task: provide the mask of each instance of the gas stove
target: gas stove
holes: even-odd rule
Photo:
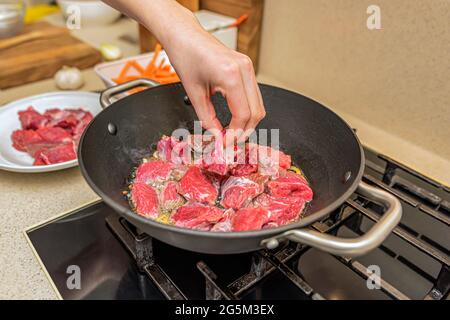
[[[361,257],[351,259],[331,255],[307,246],[285,241],[277,250],[262,250],[251,253],[228,255],[208,255],[191,252],[170,246],[140,232],[101,201],[94,202],[53,219],[29,230],[26,234],[59,297],[66,299],[168,299],[249,300],[272,299],[425,299],[437,300],[449,299],[450,281],[450,189],[387,157],[365,149],[366,165],[363,180],[393,194],[401,200],[403,208],[402,221],[380,247]],[[383,213],[383,208],[355,193],[326,219],[316,223],[311,227],[319,231],[346,237],[354,237],[365,233]]]

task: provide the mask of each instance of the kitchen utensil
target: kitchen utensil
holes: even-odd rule
[[[70,35],[66,28],[57,27],[45,22],[39,22],[26,25],[18,40],[13,38],[0,40],[0,47],[6,47],[0,51],[0,89],[3,89],[27,83],[53,77],[55,73],[65,65],[82,69],[90,67],[101,61],[101,55],[95,48]],[[18,42],[11,46],[11,42]],[[42,33],[47,36],[41,37]]]
[[[234,27],[238,27],[240,25],[248,19],[248,14],[244,14],[242,15],[231,23],[226,25],[218,26],[207,30],[209,33],[213,33],[218,31]]]
[[[14,130],[22,128],[18,116],[18,112],[26,109],[32,105],[37,111],[42,112],[51,108],[61,108],[59,109],[80,107],[87,111],[90,111],[94,116],[100,112],[101,108],[99,102],[99,94],[95,93],[79,91],[67,92],[61,91],[36,95],[19,100],[0,107],[0,135],[2,138],[0,141],[0,169],[9,171],[29,173],[54,171],[77,166],[77,160],[73,160],[61,163],[43,166],[33,166],[34,159],[26,153],[18,151],[12,147],[11,134]]]
[[[93,0],[57,0],[57,2],[60,7],[63,14],[66,18],[71,14],[70,8],[73,7],[79,8],[81,23],[82,28],[86,26],[105,25],[110,24],[117,20],[120,17],[121,13],[101,1]]]
[[[0,38],[5,38],[13,36],[17,34],[22,30],[24,22],[25,4],[20,0],[0,0]]]
[[[280,227],[246,232],[211,232],[188,229],[162,224],[139,215],[132,211],[122,193],[126,188],[125,179],[144,156],[151,154],[150,144],[159,140],[162,134],[170,134],[176,129],[184,126],[192,130],[193,122],[197,118],[193,108],[185,103],[186,92],[180,83],[154,87],[126,97],[111,104],[111,99],[116,95],[136,87],[144,86],[151,87],[156,84],[152,81],[139,79],[105,90],[101,96],[101,104],[105,108],[93,121],[82,136],[78,153],[81,172],[92,189],[112,208],[143,232],[162,241],[188,250],[207,253],[226,254],[250,251],[265,247],[271,249],[286,239],[315,247],[336,255],[353,256],[364,254],[381,244],[400,220],[402,213],[401,205],[398,199],[382,190],[361,182],[365,162],[362,148],[353,130],[336,114],[322,105],[299,94],[268,85],[259,85],[268,115],[257,128],[278,129],[281,149],[292,155],[293,162],[299,164],[308,178],[314,193],[314,197],[304,217],[297,221]],[[377,223],[363,235],[352,239],[323,234],[308,228],[311,224],[327,216],[347,199],[356,189],[363,196],[384,206],[387,210]],[[226,125],[231,119],[225,100],[216,94],[213,100],[219,120]]]

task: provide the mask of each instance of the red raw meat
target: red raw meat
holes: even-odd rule
[[[246,144],[244,148],[235,146],[235,153],[234,164],[230,165],[230,171],[231,175],[236,176],[243,176],[258,172],[257,149],[254,144]]]
[[[178,194],[177,189],[177,183],[173,181],[169,181],[164,187],[161,192],[160,195],[160,204],[161,208],[165,211],[171,211],[181,206],[185,203],[185,200]]]
[[[45,111],[44,115],[49,121],[49,126],[57,126],[63,128],[74,128],[81,120],[84,116],[88,114],[92,117],[91,113],[85,111],[81,109],[59,109],[55,108],[53,109],[49,109]]]
[[[211,144],[206,147],[212,150],[207,150],[206,154],[204,154],[203,159],[203,168],[211,172],[216,173],[220,175],[226,175],[228,171],[228,165],[225,156],[225,151],[223,145],[223,139],[216,139]]]
[[[276,197],[281,197],[292,196],[302,198],[305,202],[312,201],[313,193],[306,180],[301,176],[292,172],[287,171],[284,175],[274,180],[270,181],[267,185],[270,194]]]
[[[180,194],[190,201],[194,201],[209,204],[214,205],[218,195],[218,191],[211,182],[202,172],[198,167],[192,166],[188,170],[180,181],[178,190]]]
[[[232,218],[234,214],[235,213],[233,209],[227,209],[223,214],[222,218],[210,229],[210,231],[217,232],[229,232],[233,231]]]
[[[44,127],[37,130],[36,131],[42,138],[45,142],[53,143],[64,144],[68,143],[72,141],[72,136],[65,130],[59,127]]]
[[[18,112],[19,118],[20,121],[23,129],[30,129],[35,130],[45,126],[48,122],[48,119],[43,115],[42,115],[31,106],[24,111],[20,111]]]
[[[76,154],[73,143],[72,142],[65,144],[61,144],[48,148],[41,149],[35,152],[34,156],[35,158],[34,165],[47,165],[52,164],[59,163],[76,159]]]
[[[132,187],[131,194],[131,198],[134,205],[137,213],[143,216],[151,218],[156,218],[158,214],[158,197],[156,191],[151,187],[144,183],[139,182],[135,182]]]
[[[73,138],[76,144],[77,146],[83,133],[89,124],[93,119],[93,117],[91,113],[87,112],[79,119],[79,121],[75,126],[73,129]]]
[[[13,147],[18,150],[26,152],[27,150],[27,146],[33,144],[42,143],[43,141],[42,137],[35,131],[33,130],[15,130],[12,134],[11,139],[12,137]]]
[[[167,161],[171,161],[172,144],[171,137],[165,136],[163,136],[157,144],[157,149],[160,159]]]
[[[259,176],[256,174],[250,176],[238,177],[232,176],[227,179],[222,186],[221,197],[221,205],[226,208],[240,209],[245,206],[252,201],[253,198],[260,194],[264,191],[264,185],[265,177]]]
[[[305,205],[305,201],[301,198],[297,197],[289,197],[277,198],[270,195],[264,193],[257,197],[254,202],[256,206],[261,206],[268,210],[269,214],[268,222],[272,223],[272,227],[283,225],[287,223],[297,219],[303,210]]]
[[[279,168],[288,169],[291,165],[291,157],[285,154],[281,151],[277,150],[267,146],[258,146],[258,165],[259,173],[270,176],[278,176]]]
[[[261,207],[257,207],[255,208],[243,208],[237,211],[233,216],[232,221],[233,231],[242,231],[257,230],[261,229],[263,225],[267,224],[269,217],[269,212],[265,208]]]
[[[171,217],[175,225],[181,227],[203,230],[210,230],[213,225],[219,221],[220,221],[223,216],[223,211],[217,207],[204,205],[197,203],[192,204],[188,204],[181,207]]]
[[[254,164],[236,164],[231,168],[230,173],[234,176],[245,176],[250,174],[255,173],[258,171],[258,165]]]
[[[11,137],[14,147],[20,151],[25,151],[35,158],[34,165],[42,165],[62,162],[74,159],[76,158],[76,149],[80,137],[86,127],[93,118],[92,114],[81,109],[49,109],[43,114],[41,114],[31,107],[18,113],[23,128],[28,130],[18,130],[14,131]]]
[[[142,164],[137,168],[135,182],[140,182],[153,185],[164,182],[169,179],[173,165],[168,162],[160,160],[156,160],[154,161],[150,161]]]
[[[163,136],[157,145],[157,149],[159,156],[162,160],[165,160],[177,165],[183,164],[184,165],[190,164],[192,159],[189,144],[186,142],[177,140],[176,138],[167,136]]]

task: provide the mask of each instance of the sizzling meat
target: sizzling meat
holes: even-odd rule
[[[307,203],[313,199],[313,193],[307,181],[302,175],[291,171],[291,157],[282,152],[268,147],[249,143],[241,148],[235,147],[230,156],[224,152],[222,145],[209,139],[208,144],[201,140],[201,136],[193,136],[184,141],[180,141],[172,137],[163,136],[157,145],[157,151],[153,157],[145,160],[136,170],[134,179],[130,185],[129,200],[137,213],[161,222],[173,224],[180,227],[217,232],[245,231],[276,227],[292,222],[299,218]],[[202,154],[200,160],[195,156]]]

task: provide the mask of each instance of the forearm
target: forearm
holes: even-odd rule
[[[104,0],[104,2],[124,13],[137,21],[143,25],[155,35],[164,47],[173,47],[176,38],[175,34],[181,32],[186,39],[196,36],[204,31],[198,23],[192,12],[182,6],[174,0]]]

